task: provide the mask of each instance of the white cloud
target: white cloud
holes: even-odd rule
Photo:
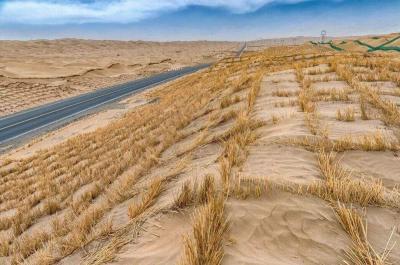
[[[159,14],[163,12],[168,12],[181,9],[191,5],[196,5],[208,7],[220,7],[225,8],[234,13],[245,13],[254,11],[267,4],[274,3],[294,3],[308,1],[306,0],[108,0],[77,1],[67,0],[62,1],[58,0],[5,0],[0,6],[0,23],[48,24],[80,23],[95,22],[103,22],[107,23],[112,22],[123,23],[139,21]]]

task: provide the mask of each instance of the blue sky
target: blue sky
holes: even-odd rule
[[[265,38],[300,36],[318,36],[321,29],[326,29],[329,35],[334,36],[373,34],[395,32],[400,32],[400,0],[0,0],[0,39],[26,39],[75,37],[77,38],[137,40],[197,40],[201,39],[214,40],[247,40]]]

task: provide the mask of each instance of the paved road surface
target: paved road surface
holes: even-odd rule
[[[240,58],[244,51],[245,51],[247,47],[247,43],[246,41],[237,53],[236,56]]]
[[[0,147],[9,145],[10,143],[15,142],[36,134],[41,131],[50,129],[56,125],[60,126],[72,120],[85,115],[96,109],[139,91],[150,88],[190,73],[192,73],[209,66],[209,63],[196,66],[183,68],[179,70],[171,71],[155,75],[150,77],[137,80],[88,93],[49,104],[30,109],[0,118]]]

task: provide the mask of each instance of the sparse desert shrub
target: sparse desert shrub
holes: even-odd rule
[[[361,146],[362,150],[367,151],[380,151],[391,150],[395,150],[398,148],[397,143],[390,142],[390,140],[385,137],[381,131],[377,131],[373,134],[369,135],[363,135],[361,138]]]
[[[368,114],[367,111],[366,101],[363,96],[360,96],[360,103],[361,119],[364,120],[369,120]]]
[[[247,99],[247,114],[249,114],[252,110],[254,106],[256,99],[257,95],[258,95],[260,90],[262,77],[262,73],[258,73],[253,77]]]
[[[241,91],[241,90],[249,88],[249,84],[251,81],[251,77],[250,77],[246,74],[242,74],[239,78],[234,85],[233,90],[232,89],[233,93],[235,93]]]
[[[283,90],[279,89],[281,90],[277,90],[272,92],[272,96],[281,97],[288,97],[295,96],[299,93],[295,91]]]
[[[236,118],[238,116],[238,112],[234,110],[230,110],[229,112],[225,112],[219,119],[217,123],[216,121],[211,127],[215,127],[234,118]]]
[[[347,107],[343,112],[339,109],[337,110],[336,117],[337,120],[342,121],[350,122],[355,121],[355,112],[353,107]]]
[[[351,92],[345,89],[338,89],[340,90],[334,89],[330,89],[328,93],[327,94],[326,100],[333,101],[349,101],[350,99],[349,95],[350,93]]]
[[[80,196],[75,200],[73,200],[71,204],[71,208],[74,212],[77,215],[89,206],[96,197],[98,197],[103,190],[100,184],[96,183],[90,187]]]
[[[306,113],[305,118],[306,125],[309,129],[311,133],[311,134],[316,135],[319,133],[320,124],[319,123],[319,119],[317,113],[313,112],[314,113]]]
[[[248,136],[254,134],[250,134],[250,132],[264,125],[264,121],[257,120],[250,117],[249,117],[245,111],[241,111],[238,115],[233,126],[232,126],[222,138],[222,139],[226,140],[230,137],[237,135],[241,135],[240,139],[244,139]]]
[[[273,124],[277,124],[280,120],[280,118],[278,116],[274,115],[273,114],[271,120]]]
[[[219,171],[223,187],[224,193],[224,194],[228,195],[230,191],[231,182],[232,166],[226,157],[222,157],[219,164]]]
[[[322,68],[318,67],[318,68],[309,69],[305,69],[305,73],[308,75],[313,75],[324,74],[329,73],[334,71],[330,68]]]
[[[69,226],[72,222],[73,216],[70,214],[63,215],[65,216],[54,218],[51,223],[52,233],[55,237],[61,237],[67,235],[70,230],[70,228]]]
[[[216,186],[214,177],[211,175],[206,175],[204,178],[204,180],[200,186],[198,191],[197,192],[197,202],[200,202],[198,203],[203,204],[209,202],[211,198],[213,198],[215,194],[216,190]]]
[[[233,104],[240,102],[241,98],[237,95],[236,96],[232,98],[232,97],[228,95],[224,97],[223,97],[220,104],[221,109],[225,108]]]
[[[298,99],[300,107],[303,112],[310,113],[314,112],[316,109],[315,103],[313,101],[313,93],[311,89],[302,89],[300,93],[299,94]]]
[[[191,234],[186,236],[184,243],[184,254],[180,263],[182,265],[214,265],[221,264],[224,253],[223,248],[223,235],[228,228],[228,223],[226,219],[224,211],[225,207],[223,198],[219,196],[218,197],[214,197],[206,204],[200,207],[196,212],[193,219],[193,229]]]
[[[177,209],[181,209],[193,203],[195,196],[193,188],[190,186],[190,182],[188,181],[186,181],[182,186],[178,195],[175,199],[174,202],[174,204]]]
[[[298,105],[298,100],[296,99],[294,100],[290,99],[289,101],[285,101],[275,102],[274,105],[275,107],[279,107],[284,108],[282,107],[293,106],[291,107]]]
[[[148,189],[144,195],[142,197],[141,201],[137,203],[134,203],[129,206],[128,213],[129,217],[133,219],[142,213],[151,206],[155,203],[155,199],[159,196],[163,189],[163,180],[161,179],[155,179],[150,185]]]
[[[93,237],[96,238],[104,238],[110,235],[113,231],[113,223],[111,218],[108,218],[108,219],[102,222],[96,226],[93,232]]]
[[[241,176],[237,176],[232,193],[236,198],[244,200],[250,197],[258,198],[264,193],[268,190],[268,185],[269,187],[267,180],[260,178],[242,178]]]
[[[332,148],[336,151],[343,152],[341,151],[352,150],[374,151],[397,150],[399,149],[398,143],[392,141],[386,137],[385,138],[384,134],[379,130],[373,133],[359,136],[346,135],[333,142]]]

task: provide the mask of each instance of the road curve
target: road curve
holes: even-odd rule
[[[203,64],[196,66],[183,68],[179,70],[170,71],[118,85],[73,97],[30,109],[6,116],[0,118],[0,146],[6,145],[12,142],[17,141],[46,129],[52,125],[60,126],[65,123],[84,115],[95,109],[110,103],[115,102],[123,98],[136,92],[144,90],[180,77],[184,75],[192,73],[210,66],[210,64]]]

